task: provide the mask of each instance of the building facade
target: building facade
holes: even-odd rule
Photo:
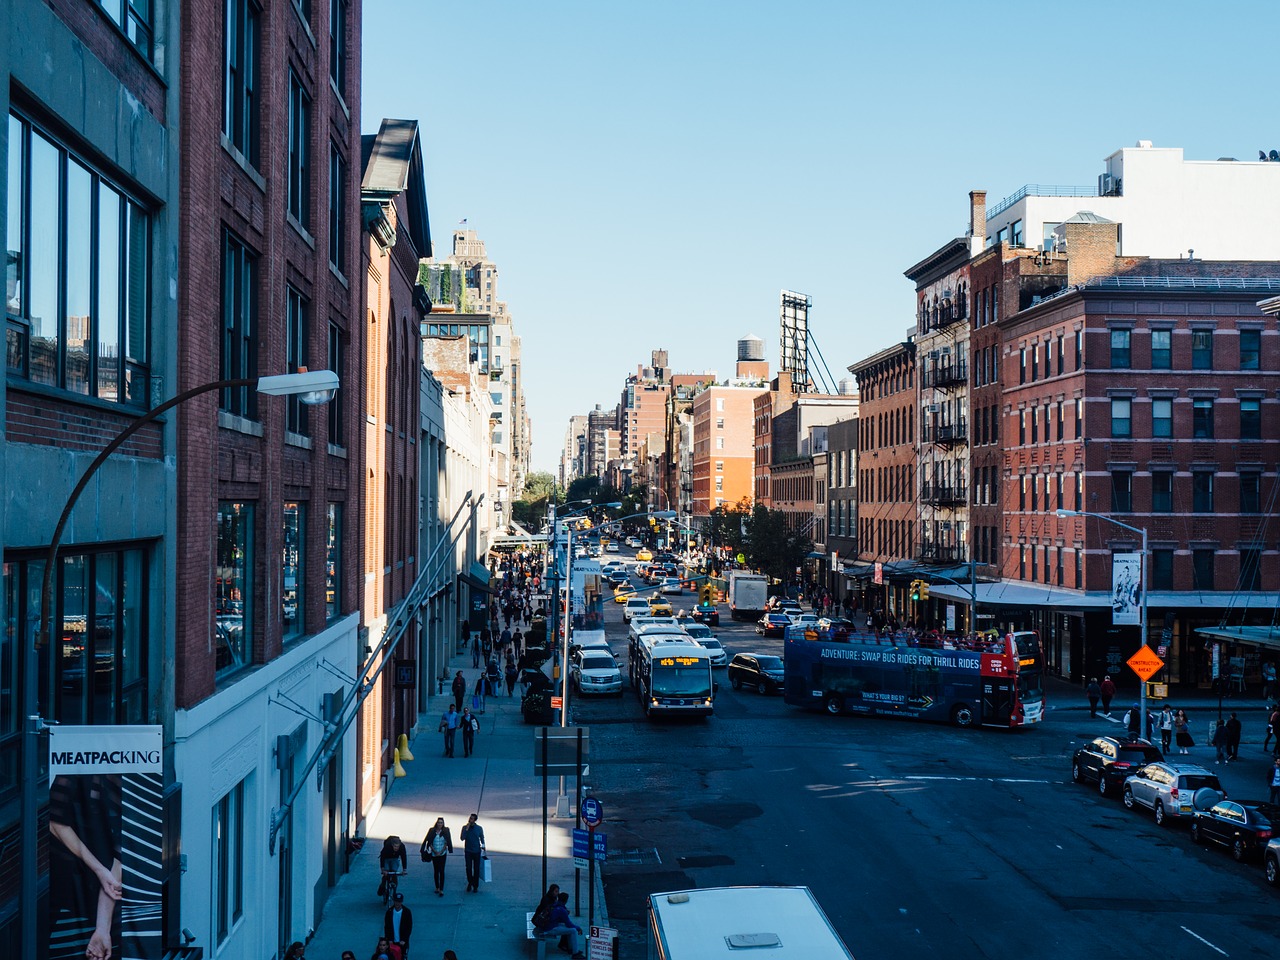
[[[836,600],[842,600],[854,587],[843,575],[844,566],[858,560],[858,489],[857,482],[859,462],[858,445],[858,433],[861,411],[860,416],[835,422],[827,430],[826,547],[833,579],[829,586]]]
[[[755,462],[753,417],[755,400],[762,394],[761,388],[714,384],[695,395],[692,406],[692,516],[703,520],[717,507],[733,508],[744,501],[750,504],[753,499]]]

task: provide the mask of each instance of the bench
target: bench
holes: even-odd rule
[[[533,921],[534,911],[528,911],[526,915],[526,939],[536,942],[536,960],[545,960],[547,943],[560,940],[560,934],[545,934],[538,931],[534,926]]]

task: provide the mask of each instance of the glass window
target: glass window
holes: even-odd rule
[[[224,236],[222,271],[222,324],[220,380],[257,378],[257,341],[256,326],[257,280],[257,257],[234,236],[227,232]],[[245,386],[223,390],[220,401],[222,409],[238,416],[257,418],[257,392],[253,387]]]
[[[341,580],[342,574],[342,504],[330,503],[328,507],[327,541],[326,548],[326,619],[331,621],[341,616],[342,610]]]
[[[1021,247],[1025,246],[1024,237],[1023,221],[1020,219],[1015,221],[1011,224],[1010,231],[1010,238],[1011,246],[1016,247]]]
[[[1173,567],[1174,551],[1170,549],[1152,549],[1151,554],[1151,590],[1173,590]]]
[[[297,502],[284,502],[283,507],[282,582],[281,596],[282,600],[283,637],[288,638],[302,635],[305,631],[304,623],[305,549],[305,504]]]
[[[1027,352],[1025,347],[1019,349],[1019,383],[1025,383],[1027,379]]]
[[[288,188],[287,192],[288,212],[303,229],[309,229],[310,187],[310,169],[311,101],[299,78],[291,70],[289,83],[288,124]]]
[[[1213,438],[1214,434],[1213,409],[1213,400],[1206,398],[1193,399],[1193,438]]]
[[[1127,329],[1114,329],[1110,331],[1111,354],[1111,368],[1129,368],[1131,364],[1131,331]]]
[[[1261,512],[1260,486],[1261,476],[1258,472],[1242,472],[1240,476],[1240,512],[1247,514],[1257,514]]]
[[[253,166],[257,167],[259,155],[258,88],[258,51],[260,40],[260,8],[251,0],[225,0],[223,132],[234,148]]]
[[[1261,550],[1253,547],[1240,549],[1240,568],[1237,589],[1247,591],[1259,591],[1261,587],[1260,574]]]
[[[1063,375],[1065,368],[1065,355],[1064,338],[1062,334],[1057,337],[1057,375]]]
[[[236,670],[248,664],[251,651],[253,596],[253,504],[221,501],[218,508],[218,534],[215,576],[216,606],[216,633],[217,649],[215,666],[219,675]]]
[[[341,273],[346,274],[346,194],[347,166],[345,160],[335,144],[331,144],[329,180],[329,262]]]
[[[1083,330],[1078,330],[1075,334],[1075,370],[1081,370],[1084,365],[1084,345]]]
[[[1111,437],[1122,438],[1132,436],[1131,423],[1131,398],[1118,397],[1111,400]]]
[[[234,926],[244,913],[244,842],[245,784],[242,780],[214,806],[212,817],[212,886],[214,897],[214,914],[216,942],[220,945],[225,942]]]
[[[1156,369],[1171,369],[1171,343],[1172,331],[1167,329],[1156,329],[1151,332],[1151,366]]]
[[[1197,590],[1214,590],[1214,549],[1208,549],[1196,549],[1192,551],[1193,580],[1192,589]]]
[[[306,369],[309,364],[309,305],[300,292],[291,286],[286,289],[286,328],[287,372],[294,373]],[[286,430],[304,436],[309,435],[308,406],[296,395],[286,396]]]
[[[1194,471],[1192,475],[1193,487],[1193,501],[1192,508],[1194,513],[1212,513],[1214,509],[1214,473],[1210,471]]]
[[[339,94],[345,99],[346,95],[345,88],[347,65],[347,0],[330,0],[330,77]]]
[[[1193,330],[1191,335],[1192,341],[1192,369],[1213,369],[1213,330]]]
[[[1172,493],[1173,473],[1168,471],[1152,472],[1152,511],[1156,513],[1172,513]]]
[[[329,329],[328,369],[336,373],[339,379],[339,385],[333,396],[325,406],[328,420],[328,443],[342,447],[346,446],[343,384],[346,378],[344,337],[341,329],[335,324],[331,323]]]
[[[1132,513],[1132,471],[1113,471],[1111,475],[1112,487],[1111,495],[1112,513]]]
[[[1152,437],[1172,437],[1172,398],[1155,398],[1151,401],[1152,409]]]
[[[1261,440],[1261,418],[1260,409],[1261,401],[1257,398],[1242,398],[1240,402],[1240,439],[1247,440]]]
[[[1261,331],[1254,329],[1240,330],[1240,370],[1255,370],[1260,369],[1260,343]]]

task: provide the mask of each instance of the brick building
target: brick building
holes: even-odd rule
[[[705,518],[717,507],[731,508],[744,501],[752,502],[755,462],[753,420],[753,404],[763,392],[760,388],[717,384],[707,388],[694,397],[692,411],[693,418],[692,495],[694,518]]]
[[[858,515],[858,435],[860,416],[832,423],[827,430],[826,537],[826,551],[837,558],[830,571],[835,575],[829,586],[838,601],[854,586],[843,575],[846,563],[854,563],[858,558],[857,519]],[[867,409],[863,405],[860,414]]]

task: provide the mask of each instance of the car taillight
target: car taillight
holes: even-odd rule
[[[1113,765],[1114,768],[1119,769],[1127,769],[1131,767],[1131,763],[1123,761],[1116,761]]]
[[[1170,789],[1170,793],[1171,799],[1177,800],[1179,796],[1179,790],[1176,786]]]
[[[1259,830],[1257,835],[1260,840],[1266,840],[1270,839],[1272,835],[1272,831],[1268,829],[1263,830]]]

